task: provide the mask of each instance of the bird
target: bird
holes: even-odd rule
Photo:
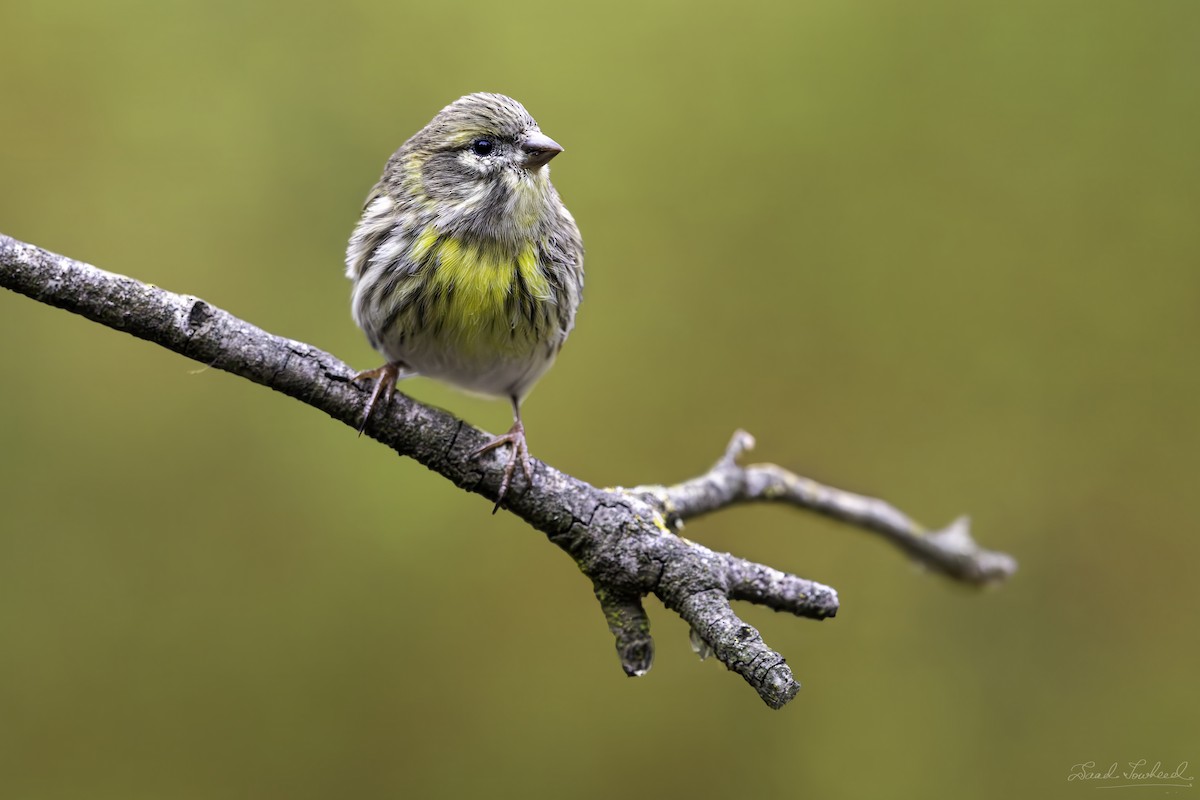
[[[415,375],[430,377],[472,393],[509,400],[514,421],[507,433],[494,437],[470,454],[473,460],[499,447],[510,447],[493,512],[504,502],[518,464],[529,486],[533,486],[533,472],[521,414],[521,403],[554,362],[573,327],[583,293],[583,245],[579,228],[551,183],[548,163],[564,149],[544,132],[521,103],[503,94],[473,92],[447,105],[393,154],[366,199],[361,217],[347,245],[346,276],[352,281],[351,304],[353,318],[386,363],[353,376],[355,381],[376,381],[364,411],[360,436],[377,406],[389,405],[397,380]]]

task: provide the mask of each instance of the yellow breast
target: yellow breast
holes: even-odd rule
[[[549,299],[551,292],[549,284],[537,263],[537,248],[533,240],[518,248],[484,240],[461,239],[440,233],[431,225],[419,235],[413,249],[413,260],[424,265],[426,296],[432,298],[429,317],[442,330],[440,335],[453,337],[470,349],[509,349],[528,346],[518,327],[521,323],[519,304],[510,300],[513,293],[522,289],[539,302]]]

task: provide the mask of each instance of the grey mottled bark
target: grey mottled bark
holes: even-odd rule
[[[739,431],[723,457],[707,474],[678,485],[602,490],[535,460],[533,487],[518,482],[504,505],[566,551],[592,581],[624,669],[631,676],[643,675],[652,665],[653,646],[641,598],[652,593],[689,623],[695,637],[725,665],[742,676],[772,708],[782,707],[800,688],[784,658],[769,648],[755,629],[737,618],[729,600],[745,600],[814,620],[836,615],[838,594],[829,587],[704,547],[676,535],[685,520],[739,503],[755,501],[787,502],[883,535],[915,559],[954,578],[974,584],[1003,580],[1017,569],[1012,557],[979,549],[962,519],[939,533],[928,533],[886,503],[823,486],[770,464],[738,466],[737,459],[753,442]],[[357,427],[369,387],[350,382],[355,371],[334,357],[307,344],[274,336],[197,298],[176,294],[57,255],[0,234],[0,286],[160,345],[199,362],[249,379],[309,404],[352,428]],[[415,459],[465,490],[495,499],[505,454],[496,452],[474,462],[466,456],[489,439],[484,433],[439,409],[428,407],[398,393],[387,414],[376,413],[364,433],[401,454]]]

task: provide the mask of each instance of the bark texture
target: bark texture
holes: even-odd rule
[[[829,516],[886,538],[914,559],[956,580],[978,585],[1005,580],[1017,570],[1012,557],[982,549],[972,539],[965,519],[931,533],[885,502],[825,486],[771,464],[740,466],[737,460],[754,442],[739,430],[718,462],[706,474],[673,486],[600,489],[534,459],[534,486],[519,478],[503,505],[569,554],[590,579],[615,642],[620,663],[629,676],[645,675],[653,661],[653,643],[642,598],[652,593],[690,624],[697,650],[715,655],[726,667],[742,676],[771,708],[781,708],[801,688],[786,660],[735,614],[729,601],[744,600],[812,619],[832,618],[838,610],[838,596],[830,587],[705,547],[677,535],[687,519],[746,502],[781,502]],[[206,365],[247,378],[303,402],[356,430],[370,387],[351,381],[355,372],[340,360],[308,344],[273,335],[196,297],[180,295],[55,254],[0,234],[0,286],[167,348]],[[467,456],[490,439],[485,433],[444,412],[397,393],[387,413],[376,412],[363,433],[403,455],[415,459],[463,489],[495,500],[506,452],[494,452],[474,461]]]

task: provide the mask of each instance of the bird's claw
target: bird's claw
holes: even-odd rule
[[[524,475],[530,486],[533,482],[533,470],[522,424],[518,419],[507,433],[494,438],[471,453],[470,458],[475,459],[487,452],[505,445],[510,445],[512,449],[509,459],[504,468],[496,502],[492,514],[496,513],[505,497],[517,464],[520,463]]]
[[[383,397],[383,408],[387,408],[391,401],[401,372],[400,367],[394,363],[389,363],[377,368],[357,373],[352,379],[353,382],[369,379],[375,379],[376,383],[365,410],[362,422],[358,429],[358,435],[362,435],[371,417],[372,412],[381,396]]]

